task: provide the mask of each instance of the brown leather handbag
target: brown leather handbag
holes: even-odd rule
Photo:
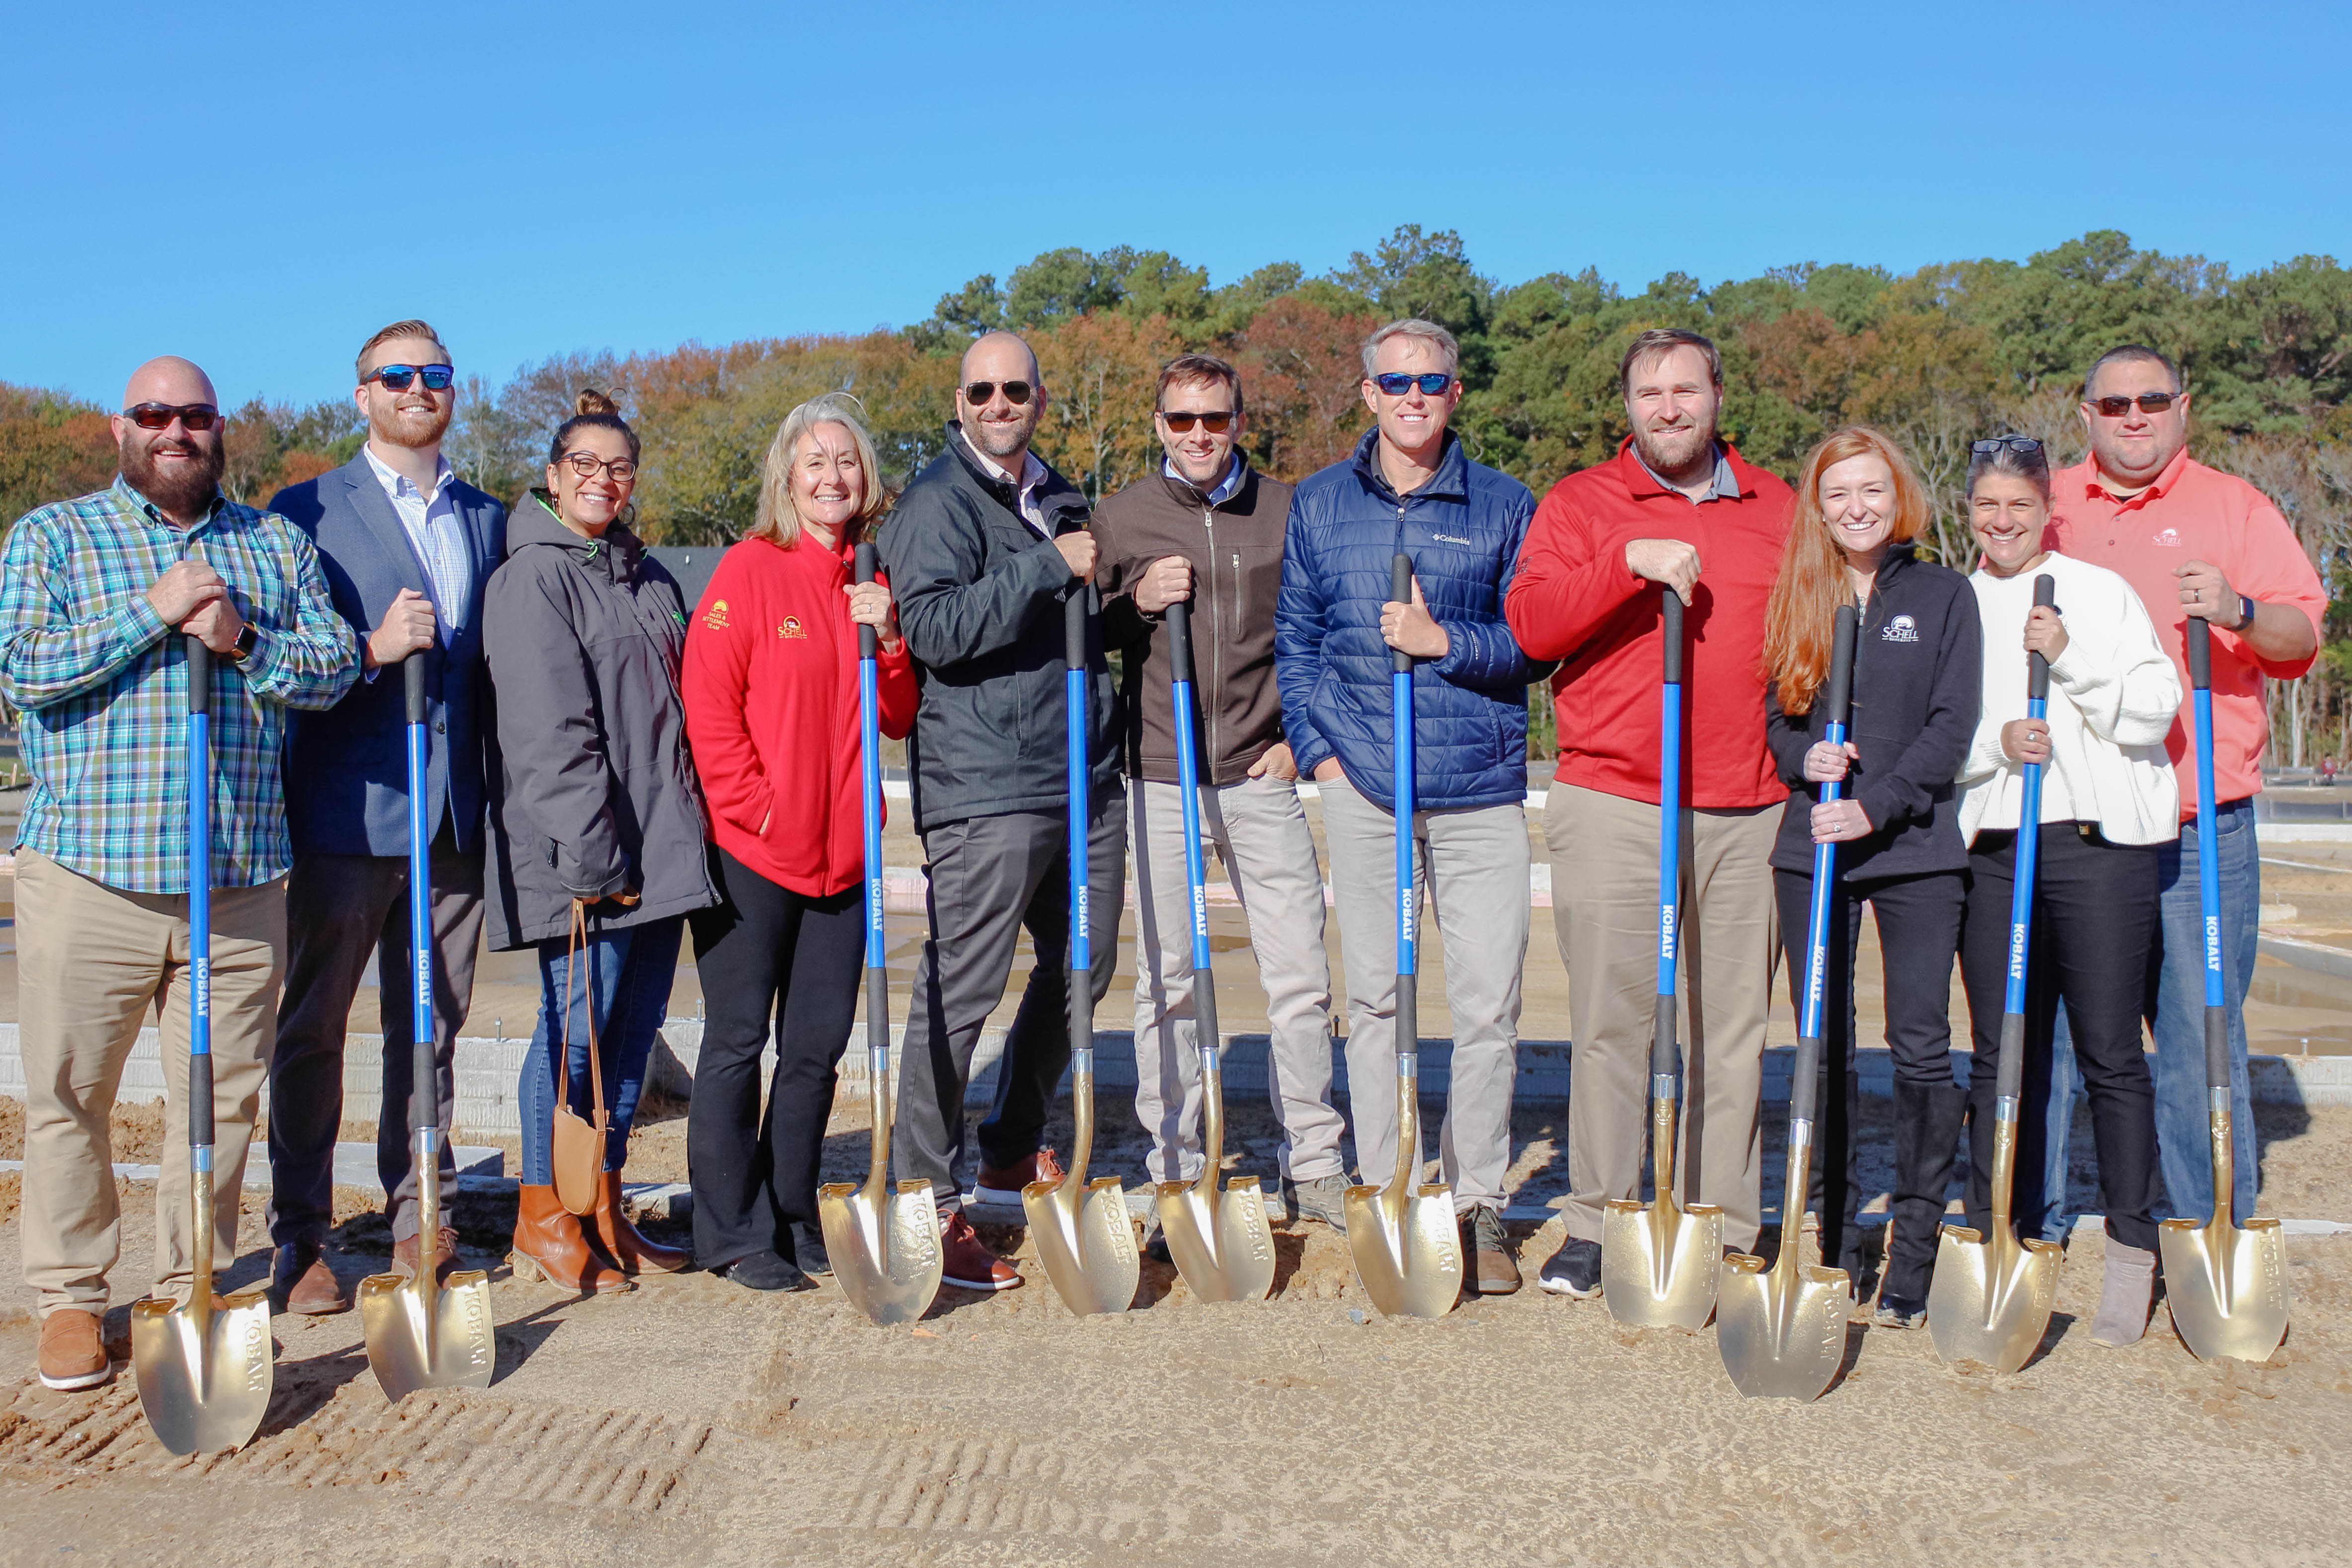
[[[592,973],[581,981],[586,998],[593,1120],[583,1118],[569,1103],[569,1015],[573,978],[588,948],[584,903],[575,898],[567,964],[562,1039],[554,1047],[556,1094],[552,1143],[553,1186],[558,1201],[572,1215],[586,1215],[594,1208],[601,1188],[610,1117],[603,1086]]]

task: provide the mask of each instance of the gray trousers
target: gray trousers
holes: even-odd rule
[[[287,915],[290,949],[269,1076],[268,1145],[274,1183],[268,1218],[273,1245],[320,1242],[332,1224],[333,1150],[342,1118],[343,1057],[347,1020],[371,955],[377,958],[381,1012],[383,1092],[377,1137],[379,1178],[388,1195],[393,1234],[397,1240],[415,1236],[418,1219],[411,1113],[414,1034],[408,900],[408,860],[403,857],[309,855],[298,857],[288,882]],[[453,1122],[455,1039],[468,1009],[483,918],[484,859],[480,851],[458,852],[445,827],[432,852],[435,1016],[444,1193],[454,1191],[455,1158],[446,1134]]]
[[[964,1095],[982,1029],[1004,993],[1021,930],[1030,932],[1035,956],[998,1071],[994,1103],[977,1131],[982,1168],[1004,1168],[1037,1151],[1059,1081],[1070,1060],[1070,1001],[1066,977],[1070,932],[1066,812],[1012,812],[943,824],[923,834],[928,863],[929,934],[919,960],[899,1068],[893,1143],[900,1179],[929,1179],[942,1210],[960,1207],[965,1186]],[[1090,801],[1088,894],[1092,998],[1099,1006],[1116,974],[1118,917],[1124,897],[1126,806],[1123,793],[1114,789]]]
[[[1297,1182],[1345,1174],[1339,1145],[1344,1123],[1331,1103],[1330,981],[1324,945],[1321,873],[1305,810],[1293,782],[1260,777],[1197,791],[1204,853],[1223,860],[1247,920],[1270,1024],[1269,1096],[1286,1134],[1276,1156],[1279,1172]],[[1139,897],[1134,1024],[1138,1120],[1154,1140],[1147,1172],[1154,1181],[1196,1181],[1202,1173],[1200,1061],[1192,997],[1193,955],[1180,786],[1130,779],[1131,831]]]
[[[1530,851],[1523,805],[1516,802],[1490,807],[1423,811],[1414,815],[1416,905],[1433,901],[1445,963],[1444,991],[1422,990],[1423,1029],[1442,1004],[1454,1019],[1451,1083],[1439,1144],[1443,1180],[1452,1186],[1458,1212],[1477,1205],[1504,1207],[1524,965],[1530,929]],[[1399,1158],[1395,1054],[1396,885],[1393,812],[1370,802],[1347,782],[1331,780],[1320,791],[1349,994],[1348,1072],[1359,1170],[1366,1182],[1384,1186],[1393,1177]]]

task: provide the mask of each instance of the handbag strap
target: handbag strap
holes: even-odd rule
[[[580,979],[586,999],[594,1124],[601,1130],[607,1124],[608,1113],[604,1094],[593,989],[593,948],[588,942],[584,900],[572,899],[571,936],[567,955],[562,1046],[555,1053],[554,1073],[559,1104],[568,1104],[568,1065],[570,1005],[574,977],[580,976],[579,967],[584,953],[592,972]]]

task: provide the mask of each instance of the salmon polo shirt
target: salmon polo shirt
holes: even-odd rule
[[[2166,743],[2179,785],[2182,821],[2192,821],[2198,808],[2193,706],[2187,664],[2186,615],[2174,570],[2194,559],[2220,568],[2233,591],[2263,602],[2291,604],[2319,628],[2327,601],[2312,563],[2279,510],[2252,484],[2191,460],[2184,448],[2145,491],[2120,500],[2104,484],[2092,459],[2053,475],[2053,523],[2057,549],[2070,557],[2109,569],[2125,578],[2140,596],[2180,675],[2185,699]],[[2258,793],[2268,728],[2263,677],[2292,679],[2304,675],[2315,660],[2265,661],[2231,633],[2216,626],[2210,636],[2215,789],[2223,804]]]

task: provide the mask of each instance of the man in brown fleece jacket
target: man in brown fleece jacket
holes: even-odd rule
[[[1285,1197],[1297,1213],[1344,1231],[1342,1120],[1331,1103],[1330,992],[1320,869],[1283,733],[1275,676],[1274,621],[1291,486],[1255,473],[1234,447],[1245,419],[1239,375],[1231,364],[1208,355],[1182,355],[1160,372],[1154,423],[1167,453],[1162,470],[1101,503],[1093,528],[1101,549],[1105,644],[1125,649],[1125,743],[1139,905],[1135,1020],[1139,1119],[1155,1141],[1147,1169],[1154,1181],[1192,1181],[1202,1175],[1200,1077],[1193,1009],[1190,913],[1165,610],[1190,599],[1200,747],[1202,834],[1225,865],[1247,918],[1271,1024],[1270,1097],[1286,1132],[1278,1157]]]

